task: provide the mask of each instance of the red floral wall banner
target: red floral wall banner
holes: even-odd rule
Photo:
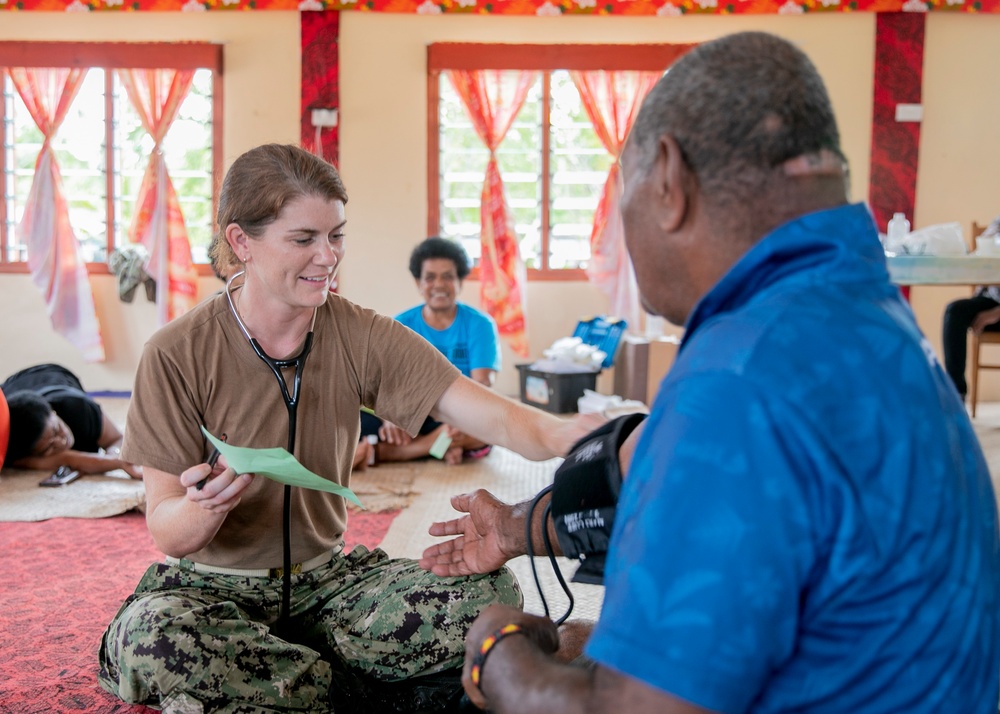
[[[566,15],[676,16],[686,15],[781,14],[856,12],[916,12],[939,11],[975,13],[1000,13],[1000,0],[352,0],[0,0],[0,10],[70,12],[205,11],[290,10],[312,11],[335,10],[429,14],[478,14],[555,16]]]
[[[878,15],[876,26],[873,111],[869,203],[879,229],[884,231],[894,212],[903,212],[912,222],[914,218],[921,122],[898,122],[895,117],[897,104],[921,104],[925,25],[923,16],[898,15]]]

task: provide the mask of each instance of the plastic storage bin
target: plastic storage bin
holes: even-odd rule
[[[590,372],[559,373],[534,369],[532,364],[518,364],[521,401],[553,413],[570,413],[578,411],[577,402],[586,389],[595,390],[597,377],[601,370]],[[621,339],[627,327],[625,320],[602,317],[596,317],[578,322],[573,335],[607,353],[601,368],[608,368],[613,364]]]

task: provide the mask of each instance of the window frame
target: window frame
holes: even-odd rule
[[[221,178],[223,150],[223,45],[199,42],[148,42],[140,43],[108,42],[0,41],[0,68],[15,67],[102,68],[107,71],[118,69],[208,69],[212,71],[212,181],[216,186]],[[106,213],[109,227],[114,225],[114,173],[106,170]],[[0,195],[0,255],[6,255],[8,237],[6,231],[7,196]],[[113,126],[105,122],[105,146],[106,166],[113,166]],[[0,274],[29,273],[27,262],[0,262]],[[106,262],[87,262],[87,274],[111,274]],[[210,265],[198,263],[193,266],[200,277],[213,275]],[[6,144],[0,135],[0,171],[6,164]],[[105,117],[110,115],[113,98],[107,91],[105,97]],[[109,230],[106,236],[109,256],[113,249],[113,231]],[[217,196],[213,190],[211,216],[217,213]],[[110,82],[112,74],[108,71],[105,82]]]
[[[427,49],[427,123],[428,127],[427,188],[427,235],[438,235],[440,231],[440,130],[440,72],[447,70],[533,70],[547,72],[558,70],[663,71],[696,44],[545,44],[459,43],[431,43]],[[581,268],[554,269],[548,267],[550,232],[549,220],[550,188],[550,130],[543,130],[541,140],[541,174],[547,179],[542,182],[541,211],[541,251],[546,268],[527,268],[528,281],[586,281],[586,270]],[[546,126],[550,127],[550,95],[547,86],[543,86],[542,111]],[[478,279],[478,265],[470,274],[469,279]],[[548,84],[550,74],[543,74],[543,83]]]

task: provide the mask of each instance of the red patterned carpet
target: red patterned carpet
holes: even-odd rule
[[[133,512],[107,519],[55,519],[34,523],[0,523],[0,713],[15,714],[154,712],[148,707],[125,705],[101,689],[96,680],[97,650],[105,627],[150,563],[161,557],[147,532],[143,515]],[[362,543],[371,547],[378,546],[399,510],[381,513],[351,512],[347,548]]]

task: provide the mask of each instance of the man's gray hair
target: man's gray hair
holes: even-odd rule
[[[648,94],[633,129],[631,140],[640,151],[645,170],[652,164],[657,138],[668,133],[676,139],[687,164],[698,178],[702,195],[719,206],[754,200],[785,160],[826,149],[843,158],[838,131],[829,97],[819,73],[805,54],[786,40],[764,33],[752,32],[731,35],[700,45],[680,59]]]

